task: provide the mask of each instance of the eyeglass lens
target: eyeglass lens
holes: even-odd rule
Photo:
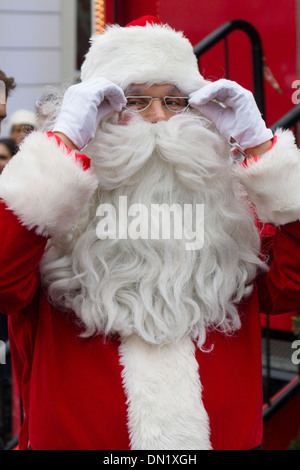
[[[173,112],[181,112],[188,107],[188,99],[185,97],[177,97],[167,96],[163,98],[155,98],[148,96],[126,96],[127,102],[125,108],[132,111],[139,112],[146,110],[149,107],[153,100],[162,100],[167,109]]]

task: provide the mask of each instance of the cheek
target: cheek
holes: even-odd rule
[[[127,125],[128,122],[130,122],[133,116],[132,115],[130,112],[123,111],[119,113],[119,115],[118,124],[123,125]]]

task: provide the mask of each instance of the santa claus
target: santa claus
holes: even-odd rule
[[[159,450],[252,449],[262,443],[262,384],[261,373],[260,312],[279,313],[299,308],[300,298],[299,152],[291,132],[278,130],[275,137],[263,121],[251,93],[225,79],[210,84],[200,75],[192,46],[184,35],[148,16],[126,27],[108,26],[102,35],[94,37],[82,68],[81,83],[67,89],[52,132],[38,131],[27,137],[20,151],[6,167],[0,180],[1,220],[5,227],[1,232],[0,310],[9,315],[11,349],[25,412],[20,438],[21,448],[46,449],[128,449]],[[231,145],[237,146],[243,158],[235,161]]]

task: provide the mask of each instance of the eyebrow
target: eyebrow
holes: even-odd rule
[[[138,86],[130,86],[125,90],[125,94],[142,94],[146,93],[145,89]],[[171,85],[167,90],[165,97],[166,96],[172,96],[172,93],[181,93],[176,86]]]

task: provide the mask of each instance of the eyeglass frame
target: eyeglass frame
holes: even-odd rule
[[[34,126],[30,124],[14,124],[11,130],[12,133],[16,133],[19,134],[24,133],[28,134],[34,131]]]
[[[165,106],[167,110],[175,114],[180,113],[184,111],[190,106],[188,101],[188,97],[184,96],[167,96],[163,97],[163,98],[140,95],[130,95],[126,96],[125,94],[126,101],[129,98],[149,98],[150,100],[149,104],[144,108],[142,110],[132,109],[127,108],[127,103],[124,108],[131,112],[135,113],[139,113],[144,111],[148,109],[154,100],[159,100],[164,103]],[[176,98],[185,99],[187,102],[186,106],[181,110],[177,111],[171,110],[168,106],[165,101],[168,98]]]

